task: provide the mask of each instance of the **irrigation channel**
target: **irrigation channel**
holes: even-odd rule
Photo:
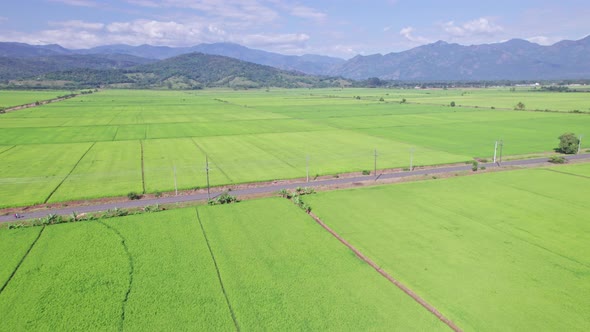
[[[405,178],[420,175],[429,175],[468,171],[472,169],[471,164],[456,166],[445,166],[433,168],[382,174],[377,176],[369,175],[321,180],[307,182],[305,181],[280,184],[267,184],[249,188],[232,190],[231,194],[237,196],[262,195],[275,193],[282,189],[294,189],[298,187],[319,187],[345,185],[361,182],[368,182],[372,181],[378,183],[388,179]],[[209,200],[207,192],[188,195],[171,196],[149,199],[135,200],[120,202],[47,209],[22,213],[17,219],[14,214],[0,216],[0,222],[7,222],[32,219],[45,217],[49,214],[64,215],[70,215],[74,213],[93,213],[116,209],[140,208],[157,204],[170,204],[203,201]],[[553,165],[544,158],[505,161],[500,164],[492,163],[483,163],[478,166],[484,166],[488,169],[496,169],[511,166],[544,166]],[[568,160],[590,160],[590,154],[578,154],[564,157]],[[209,198],[214,198],[225,191],[217,188],[212,188]]]

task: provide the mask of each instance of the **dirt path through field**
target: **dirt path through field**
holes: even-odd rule
[[[343,238],[328,226],[317,216],[314,213],[310,212],[308,214],[321,226],[352,251],[362,260],[375,269],[379,273],[405,293],[438,318],[454,331],[462,331],[459,327],[434,307],[428,303],[417,294],[382,269],[374,262],[362,253]]]
[[[63,97],[40,101],[35,102],[21,105],[14,106],[5,108],[3,111],[6,112],[16,111],[19,110],[35,107],[51,103],[58,102],[72,98],[76,97],[78,95],[76,94],[72,95]]]
[[[435,176],[440,177],[453,176],[459,172],[466,174],[476,174],[471,171],[472,165],[461,164],[432,167],[410,171],[394,171],[381,174],[379,176],[351,174],[338,177],[326,177],[308,182],[303,179],[224,186],[211,188],[209,196],[205,190],[189,192],[176,196],[172,195],[160,197],[149,196],[139,200],[129,200],[124,196],[100,199],[89,201],[55,203],[51,205],[42,205],[27,207],[0,209],[0,223],[45,217],[49,214],[68,215],[75,213],[91,213],[105,211],[116,208],[125,209],[142,208],[150,205],[161,204],[171,205],[202,201],[206,201],[209,197],[214,198],[224,192],[228,191],[242,199],[247,198],[254,198],[275,195],[279,190],[284,189],[290,190],[299,187],[311,187],[323,190],[331,190],[364,185],[374,185],[391,183],[395,181],[406,181],[421,180]],[[484,172],[509,170],[515,167],[545,167],[553,164],[547,162],[547,157],[542,158],[506,161],[499,165],[491,163],[480,164],[488,169]],[[585,161],[590,160],[590,153],[565,157],[569,160]],[[15,213],[21,215],[16,219]]]

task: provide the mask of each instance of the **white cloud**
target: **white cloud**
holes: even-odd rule
[[[556,42],[562,39],[557,38],[553,38],[545,36],[536,36],[528,38],[527,39],[528,41],[542,45],[551,45]]]
[[[246,45],[265,47],[268,46],[280,46],[289,45],[289,47],[297,46],[301,46],[311,38],[306,34],[251,34],[240,37]]]
[[[315,9],[308,7],[300,5],[296,5],[296,6],[291,7],[290,12],[291,15],[302,18],[316,20],[322,20],[326,18],[327,16],[326,14]]]
[[[84,22],[80,20],[69,20],[71,21],[54,22],[50,22],[49,24],[50,26],[54,26],[68,28],[80,29],[89,30],[100,30],[104,28],[106,24],[100,23]]]
[[[48,1],[55,2],[73,6],[90,7],[97,7],[98,3],[94,1],[88,0],[50,0]]]
[[[482,17],[465,23],[460,25],[456,25],[454,21],[450,21],[442,25],[443,29],[449,34],[454,37],[471,37],[475,35],[493,35],[504,30],[503,27],[499,26],[492,22],[487,18]]]
[[[414,27],[407,27],[400,30],[400,35],[401,35],[409,41],[410,41],[414,43],[420,43],[422,44],[427,43],[430,41],[428,39],[420,36],[417,36],[413,35],[414,31]]]
[[[310,39],[309,35],[302,33],[269,34],[263,33],[253,33],[245,31],[229,31],[218,25],[197,20],[185,22],[146,20],[137,20],[128,22],[115,22],[108,24],[95,23],[80,21],[55,22],[51,24],[59,28],[45,30],[32,33],[0,32],[0,40],[7,40],[35,44],[49,44],[56,43],[68,48],[88,48],[108,44],[120,44],[139,45],[144,44],[168,46],[192,46],[202,43],[225,42],[232,42],[255,48],[262,48],[267,50],[294,53],[301,53],[307,49],[306,43]]]
[[[128,3],[145,7],[160,8],[172,8],[189,9],[198,11],[204,13],[209,17],[216,17],[236,19],[246,22],[250,25],[258,25],[274,21],[279,18],[279,14],[271,8],[263,4],[257,0],[229,0],[225,1],[213,0],[164,0],[160,1],[144,0],[126,0]]]

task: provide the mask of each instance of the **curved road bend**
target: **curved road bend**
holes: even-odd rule
[[[286,184],[267,185],[253,188],[231,190],[232,195],[238,196],[273,193],[283,189],[294,189],[298,187],[313,187],[330,186],[375,180],[376,181],[387,179],[401,178],[419,175],[432,174],[448,173],[471,170],[472,165],[467,165],[443,167],[410,171],[403,171],[381,175],[376,179],[372,175],[346,178],[339,178],[306,182],[301,182]],[[123,209],[144,207],[149,205],[162,204],[170,204],[197,201],[207,201],[207,193],[201,193],[189,195],[162,197],[158,198],[83,206],[50,209],[39,211],[35,211],[22,215],[23,220],[39,218],[45,217],[49,214],[66,215],[70,215],[74,212],[78,213],[91,213],[105,211],[111,209],[119,208]],[[547,158],[537,158],[535,159],[517,160],[502,162],[500,166],[552,165],[547,162]],[[569,160],[579,160],[590,159],[590,154],[580,154],[565,157]],[[0,222],[17,221],[14,215],[0,216]],[[488,168],[501,167],[496,164],[492,163],[479,164]],[[213,189],[211,195],[212,199],[223,192]]]

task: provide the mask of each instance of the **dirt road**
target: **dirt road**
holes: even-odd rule
[[[448,166],[410,171],[403,171],[379,175],[376,179],[373,175],[329,179],[306,182],[294,182],[286,184],[266,184],[249,188],[232,190],[231,194],[238,197],[260,195],[269,195],[283,189],[294,189],[298,187],[330,187],[367,182],[379,183],[389,179],[403,178],[426,174],[430,175],[461,172],[471,170],[472,165],[461,165],[459,166]],[[112,203],[105,203],[93,205],[56,208],[22,213],[22,218],[18,219],[13,215],[0,216],[0,222],[5,222],[45,217],[49,214],[70,215],[74,212],[79,213],[91,213],[104,211],[117,208],[123,209],[136,208],[141,208],[149,205],[182,203],[200,201],[207,201],[207,193],[198,193],[189,195],[173,196]],[[538,158],[536,159],[516,160],[503,162],[500,166],[493,163],[480,164],[488,169],[492,169],[511,166],[543,166],[554,165],[547,162],[547,158]],[[579,154],[565,157],[569,160],[590,160],[590,154]],[[224,191],[213,188],[211,192],[211,198],[215,197]]]

